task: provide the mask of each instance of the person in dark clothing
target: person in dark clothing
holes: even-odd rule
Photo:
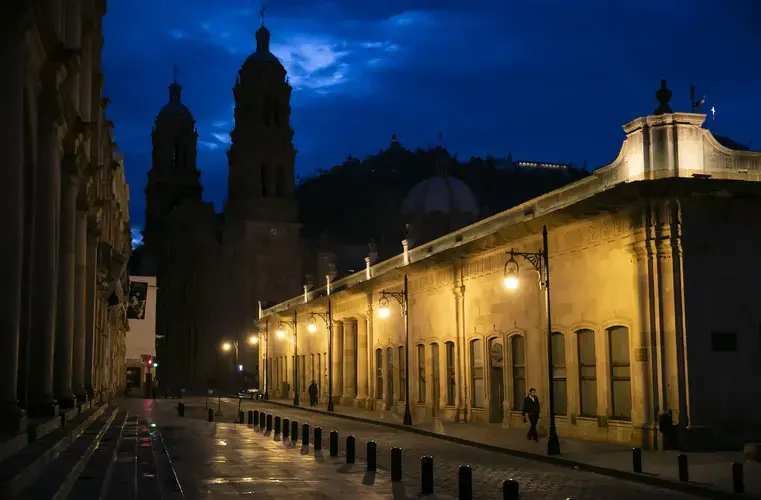
[[[314,406],[317,404],[318,388],[315,380],[312,380],[308,390],[310,401],[310,406]]]
[[[540,404],[534,388],[531,388],[527,397],[524,399],[522,412],[523,422],[526,422],[526,417],[527,413],[530,424],[530,428],[527,435],[528,439],[538,441],[538,435],[536,427],[539,418],[540,408]]]

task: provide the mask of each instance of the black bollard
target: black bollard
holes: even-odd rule
[[[516,481],[511,479],[503,481],[503,500],[519,500],[519,483]]]
[[[421,459],[421,493],[424,495],[429,495],[433,494],[434,488],[433,458],[430,456],[423,456]]]
[[[264,412],[260,412],[259,415],[259,430],[263,432],[265,428],[265,418],[266,416]]]
[[[687,455],[683,454],[678,454],[678,462],[679,480],[683,482],[689,482],[688,463]]]
[[[402,481],[402,451],[399,447],[394,447],[391,451],[391,478],[392,482],[397,482]]]
[[[253,413],[253,424],[255,428],[258,427],[259,423],[259,412],[258,410],[254,410]]]
[[[291,437],[292,443],[296,443],[298,440],[298,432],[299,426],[298,421],[294,420],[295,421],[291,421]]]
[[[310,429],[309,424],[305,423],[303,424],[302,425],[302,446],[309,446],[310,440]]]
[[[210,408],[208,411],[208,420],[209,422],[213,422],[214,420],[214,414],[213,409]]]
[[[284,418],[283,421],[282,435],[283,439],[287,439],[289,436],[290,426],[290,422],[288,418]]]
[[[247,413],[247,424],[249,425],[253,425],[254,419],[254,412],[251,410],[250,409]]]
[[[314,450],[319,452],[322,448],[322,430],[320,427],[316,427],[315,429],[314,427]]]
[[[367,462],[366,467],[367,471],[376,471],[376,463],[377,444],[373,441],[368,441],[366,448],[366,458]]]
[[[329,450],[330,456],[338,456],[338,435],[337,431],[331,431],[329,435]]]
[[[281,418],[280,416],[276,416],[274,420],[274,436],[279,436],[281,432]]]
[[[642,450],[639,448],[632,448],[633,466],[633,471],[636,473],[642,473]]]
[[[733,491],[736,493],[744,493],[744,478],[743,463],[733,463],[732,465],[733,487]]]
[[[238,412],[238,423],[243,424],[245,423],[245,417],[244,410],[243,412],[242,410]]]
[[[266,417],[266,431],[270,432],[271,430],[272,432],[273,424],[273,415],[271,414],[267,414]]]
[[[185,407],[184,403],[180,402],[177,407],[178,413],[178,414],[180,417],[184,417],[185,411]]]
[[[355,437],[350,435],[346,439],[346,463],[351,464],[355,463]]]
[[[458,500],[472,500],[472,470],[470,466],[460,466],[458,469]]]

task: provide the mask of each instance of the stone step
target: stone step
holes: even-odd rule
[[[40,438],[4,460],[0,464],[0,489],[3,493],[3,498],[17,498],[19,494],[41,476],[47,467],[52,463],[65,451],[107,410],[107,406],[103,405],[83,412],[67,422],[64,427],[58,428]],[[109,415],[114,412],[116,408],[110,407]]]
[[[105,494],[108,489],[113,472],[117,452],[121,444],[127,418],[127,411],[119,411],[105,433],[76,480],[68,496],[68,500],[94,500],[105,498]]]

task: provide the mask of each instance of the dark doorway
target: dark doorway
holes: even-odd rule
[[[504,413],[504,381],[503,370],[504,362],[503,347],[499,339],[491,339],[489,342],[490,376],[490,388],[489,421],[493,423],[502,422]]]

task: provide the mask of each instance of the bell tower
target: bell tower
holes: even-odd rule
[[[263,25],[256,31],[256,51],[247,58],[240,69],[233,92],[235,100],[235,126],[231,134],[232,144],[228,153],[229,173],[226,211],[246,219],[286,222],[294,222],[298,219],[294,190],[295,179],[294,168],[296,152],[292,142],[294,133],[290,126],[290,99],[292,89],[286,78],[286,71],[280,62],[270,51],[270,31]]]
[[[146,201],[146,219],[143,234],[144,242],[148,252],[155,255],[162,245],[162,239],[167,233],[166,221],[175,207],[185,200],[200,201],[202,192],[200,181],[200,173],[196,166],[197,142],[197,133],[194,119],[190,111],[181,101],[182,88],[177,81],[177,69],[175,65],[175,79],[169,87],[169,102],[162,107],[156,119],[152,133],[152,167],[148,174],[148,182],[145,189]]]

